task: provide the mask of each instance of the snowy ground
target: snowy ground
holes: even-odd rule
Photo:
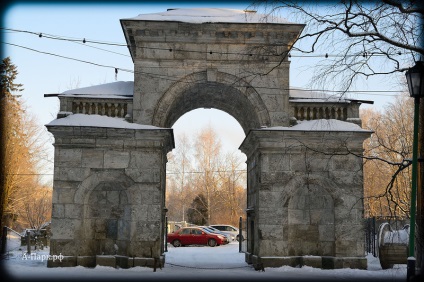
[[[9,257],[2,261],[3,268],[2,275],[7,274],[14,280],[33,281],[38,280],[42,281],[51,280],[57,281],[70,280],[85,280],[92,281],[97,279],[101,281],[134,280],[141,281],[164,280],[168,281],[181,280],[186,281],[190,280],[203,281],[211,280],[264,281],[276,280],[283,281],[406,281],[406,265],[397,265],[392,269],[382,270],[378,259],[368,254],[368,270],[346,269],[325,270],[308,267],[293,267],[265,268],[264,272],[255,270],[244,261],[244,253],[238,253],[238,242],[233,242],[224,246],[213,247],[201,246],[189,246],[177,248],[169,245],[166,253],[166,262],[164,267],[154,272],[152,268],[138,267],[127,269],[117,269],[109,267],[99,266],[92,268],[85,268],[80,266],[63,268],[47,268],[47,262],[40,259],[42,255],[49,255],[49,248],[35,253],[39,256],[25,259],[25,248],[20,249],[19,243],[14,240],[8,241]]]

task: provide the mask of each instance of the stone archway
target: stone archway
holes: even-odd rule
[[[254,12],[219,9],[217,13],[206,15],[207,22],[175,21],[174,8],[156,18],[152,15],[141,15],[135,18],[120,20],[134,64],[134,89],[132,98],[94,98],[88,93],[74,97],[61,97],[61,112],[55,122],[46,126],[56,139],[52,223],[51,255],[62,253],[67,258],[60,262],[49,261],[48,266],[103,265],[127,267],[132,266],[155,266],[166,259],[164,252],[166,171],[167,153],[175,147],[171,125],[187,111],[202,107],[219,109],[232,115],[240,124],[247,136],[239,148],[247,157],[247,213],[249,224],[246,262],[256,266],[307,265],[330,268],[352,267],[366,269],[366,260],[363,255],[362,188],[362,161],[355,156],[362,154],[362,144],[371,132],[349,126],[347,122],[339,120],[335,127],[328,126],[334,122],[326,121],[308,127],[296,126],[296,118],[309,122],[318,115],[305,115],[311,108],[296,100],[294,108],[289,105],[289,62],[287,55],[303,28],[304,24],[255,20],[249,22],[248,15]],[[289,233],[296,228],[296,219],[302,227],[318,227],[301,242],[315,245],[321,234],[319,229],[334,226],[334,250],[311,249],[288,251],[290,243],[297,238]],[[88,114],[99,114],[98,107],[105,103],[127,115],[119,125],[81,123],[78,119],[73,120],[74,107],[88,105]],[[323,216],[312,220],[295,216],[312,210],[301,202],[307,198]],[[206,9],[187,13],[197,17],[210,10]],[[306,189],[305,180],[316,179],[310,190]],[[238,20],[228,22],[220,17],[224,12],[228,19],[235,16]],[[312,111],[318,112],[326,106],[314,104]],[[325,216],[335,219],[324,226]],[[113,124],[117,121],[109,116],[107,121]],[[321,200],[313,198],[315,194],[322,194]],[[112,248],[112,242],[117,245],[119,252]],[[114,251],[117,255],[101,256]],[[107,213],[98,213],[103,207]],[[312,259],[309,254],[319,254]],[[355,115],[353,122],[360,121]]]
[[[208,70],[191,74],[185,77],[174,84],[165,92],[157,104],[153,116],[153,125],[167,128],[172,127],[176,120],[188,111],[200,108],[215,108],[223,111],[233,116],[241,125],[246,135],[250,129],[270,125],[270,120],[269,113],[262,99],[255,89],[242,79],[228,73]]]

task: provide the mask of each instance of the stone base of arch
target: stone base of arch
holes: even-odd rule
[[[246,262],[258,267],[273,267],[285,265],[307,265],[324,268],[366,268],[364,253],[363,186],[362,165],[362,143],[370,134],[366,131],[296,131],[283,128],[279,130],[267,129],[251,130],[239,148],[247,155],[248,182],[247,193],[247,243]],[[47,266],[104,265],[124,267],[139,266],[164,266],[164,245],[166,154],[174,147],[172,129],[126,129],[76,126],[47,126],[55,138],[55,161],[52,220],[51,256],[62,256],[62,260],[49,261]]]
[[[250,264],[252,264],[255,268],[264,267],[277,267],[286,266],[297,267],[308,266],[316,268],[327,269],[339,269],[343,268],[360,269],[367,269],[367,259],[364,257],[343,257],[321,256],[298,256],[276,257],[260,257],[250,254],[246,254],[246,261],[250,260]]]
[[[141,267],[160,268],[164,267],[165,257],[162,255],[157,258],[143,257],[134,257],[115,255],[107,255],[85,256],[62,256],[58,255],[47,261],[47,267],[72,267],[79,266],[86,267],[107,266],[109,267],[126,269],[128,268],[140,266]]]
[[[58,259],[48,261],[48,267],[81,265],[85,266],[102,265],[119,266],[154,266],[164,265],[164,224],[166,211],[165,204],[166,155],[174,146],[172,129],[161,128],[153,129],[109,128],[82,126],[48,126],[48,130],[55,136],[55,160],[53,194],[53,204],[51,226],[50,255]]]
[[[363,142],[371,133],[364,131],[296,131],[281,127],[281,129],[263,129],[251,130],[239,148],[247,155],[247,243],[246,262],[257,267],[269,267],[306,265],[323,268],[343,268],[347,267],[363,269],[367,267],[365,258],[364,239],[362,158]]]

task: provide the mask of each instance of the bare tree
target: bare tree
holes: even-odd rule
[[[247,202],[246,188],[246,172],[244,168],[243,158],[234,152],[226,154],[219,171],[220,187],[218,196],[222,212],[218,220],[237,226],[239,221],[239,217],[244,214]]]
[[[11,62],[10,58],[5,58],[2,63],[2,72],[1,76],[2,88],[1,107],[3,118],[4,118],[1,131],[2,137],[2,145],[4,166],[2,168],[4,174],[2,183],[3,187],[2,192],[2,224],[13,228],[22,227],[20,224],[28,224],[28,222],[19,218],[21,214],[20,209],[23,203],[32,204],[35,199],[23,192],[30,189],[35,189],[40,186],[39,175],[46,171],[42,169],[51,161],[48,156],[47,142],[45,142],[47,138],[46,130],[37,123],[35,117],[29,114],[19,97],[11,93],[21,90],[22,85],[13,83],[18,73],[16,68]]]
[[[52,198],[52,191],[51,187],[45,186],[30,186],[32,187],[27,187],[20,192],[20,194],[23,200],[16,205],[20,208],[17,211],[19,216],[18,221],[21,225],[26,226],[32,229],[40,229],[46,222],[50,221],[51,216]]]
[[[209,125],[199,133],[198,137],[195,142],[195,162],[199,170],[203,172],[203,175],[196,175],[200,181],[197,183],[204,192],[204,196],[206,200],[206,205],[208,209],[208,213],[207,224],[211,224],[211,213],[215,210],[212,204],[212,199],[216,194],[218,181],[216,172],[219,168],[221,147],[221,143],[212,127]]]
[[[192,219],[201,214],[205,219],[204,224],[218,223],[237,224],[239,217],[244,214],[246,203],[246,172],[243,168],[244,159],[238,152],[224,155],[221,149],[221,143],[214,128],[209,125],[193,136],[191,141],[187,136],[177,136],[176,149],[168,155],[167,176],[167,192],[166,197],[169,219],[177,221],[186,219]],[[203,207],[202,211],[198,208],[196,212],[197,207]],[[196,202],[195,208],[192,203]]]
[[[310,85],[342,87],[346,92],[358,79],[378,75],[388,75],[403,72],[413,65],[414,61],[424,54],[424,49],[422,43],[423,35],[422,23],[424,11],[421,1],[412,0],[402,1],[391,0],[375,1],[363,1],[311,2],[277,0],[255,1],[252,7],[264,9],[266,15],[276,15],[283,14],[289,16],[291,20],[307,24],[292,50],[306,54],[312,53],[322,55],[324,59],[315,65],[315,74],[310,80]],[[281,63],[288,56],[287,52],[280,54],[282,58]]]
[[[363,127],[374,131],[370,138],[365,141],[365,153],[367,157],[364,161],[364,184],[366,204],[366,213],[370,216],[396,216],[409,218],[410,212],[410,188],[411,174],[408,160],[412,158],[413,105],[413,101],[405,95],[396,98],[394,102],[389,104],[382,113],[369,109],[362,111]]]
[[[168,154],[167,179],[167,198],[168,218],[176,221],[185,220],[185,211],[190,206],[192,199],[191,195],[193,174],[191,173],[193,170],[193,162],[192,157],[191,142],[185,134],[177,136],[177,140],[176,143],[178,147],[170,153]]]

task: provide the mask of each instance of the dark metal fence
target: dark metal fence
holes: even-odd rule
[[[366,222],[365,243],[366,253],[370,253],[375,257],[377,257],[377,236],[376,223],[376,219],[377,218],[373,217],[372,218],[368,218],[367,217]]]

